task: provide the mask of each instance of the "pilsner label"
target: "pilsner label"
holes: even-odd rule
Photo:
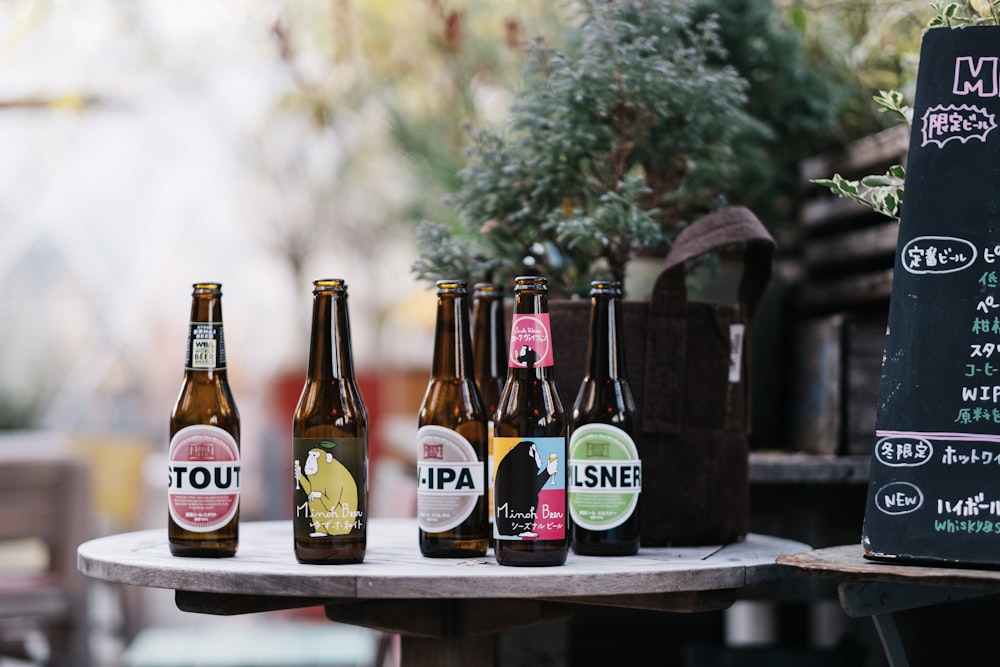
[[[463,436],[454,430],[435,425],[427,425],[420,428],[417,435],[417,517],[419,529],[429,533],[449,531],[461,525],[472,513],[486,489],[484,463],[479,460],[471,443]]]
[[[539,437],[535,438],[495,437],[494,442],[494,538],[506,540],[564,540],[566,535],[566,494],[564,457],[566,442],[564,437]]]
[[[170,516],[177,525],[190,532],[205,533],[217,530],[228,524],[238,512],[240,491],[240,452],[235,438],[228,432],[218,427],[209,425],[192,425],[181,429],[171,439],[168,455],[168,505]]]
[[[365,503],[366,476],[364,452],[365,442],[363,438],[293,438],[295,514],[293,518],[294,536],[319,538],[345,536],[364,531],[367,519]]]
[[[612,425],[593,423],[580,426],[573,431],[569,446],[570,467],[569,498],[570,515],[576,525],[588,530],[598,531],[614,528],[624,523],[635,511],[641,489],[641,464],[634,441],[624,430]]]

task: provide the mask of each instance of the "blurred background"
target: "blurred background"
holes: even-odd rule
[[[181,380],[192,282],[221,281],[231,383],[242,417],[243,519],[285,519],[291,415],[302,383],[308,345],[312,279],[337,276],[348,281],[356,368],[372,420],[372,516],[410,516],[415,504],[411,443],[431,360],[434,294],[412,275],[417,225],[423,220],[452,223],[457,215],[443,200],[455,187],[470,126],[500,126],[520,83],[525,42],[544,34],[547,44],[568,45],[574,40],[572,7],[556,0],[0,0],[0,447],[8,452],[53,449],[86,461],[92,479],[85,536],[165,526],[165,463],[168,417]],[[798,161],[891,125],[869,102],[878,89],[912,90],[920,34],[930,15],[924,0],[774,0],[729,0],[706,5],[726,15],[754,9],[799,41],[801,66],[824,75],[830,86],[816,95],[827,120],[781,156],[788,180],[799,181]],[[88,595],[94,664],[117,665],[140,629],[203,622],[175,612],[169,591],[102,591],[92,581]],[[789,247],[795,245],[796,200],[785,191],[766,222]],[[8,561],[31,560],[16,550]]]

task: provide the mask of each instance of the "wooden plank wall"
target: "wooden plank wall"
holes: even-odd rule
[[[836,197],[826,189],[812,184],[811,179],[832,177],[836,173],[854,180],[868,174],[883,173],[893,164],[904,163],[910,133],[907,126],[898,126],[850,144],[840,151],[806,159],[799,167],[808,192],[799,216],[801,277],[792,297],[791,396],[788,430],[789,443],[793,449],[822,454],[869,454],[874,440],[875,411],[898,228],[898,223],[852,201]]]

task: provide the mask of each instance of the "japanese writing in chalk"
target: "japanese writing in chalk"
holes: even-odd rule
[[[978,301],[976,308],[977,310],[987,314],[1000,307],[993,296],[988,296]]]
[[[980,374],[981,374],[987,377],[991,377],[997,373],[997,367],[988,362],[983,364],[966,364],[966,369],[965,377],[975,377]]]
[[[953,447],[949,445],[944,450],[942,456],[941,463],[945,465],[956,465],[979,464],[986,465],[993,464],[1000,465],[1000,447],[996,451],[986,450],[982,450],[974,448],[969,452],[959,452]]]
[[[995,516],[1000,516],[1000,499],[987,497],[984,491],[966,497],[949,500],[937,499],[937,515],[952,515],[963,517],[986,515]]]
[[[994,343],[986,343],[978,344],[974,343],[970,345],[970,358],[992,358],[995,354],[1000,357],[1000,348]]]
[[[954,423],[969,425],[972,424],[985,423],[1000,424],[1000,409],[991,409],[979,407],[971,408],[964,407],[959,409],[956,417]]]
[[[921,119],[922,147],[932,143],[942,148],[948,141],[958,139],[962,144],[973,138],[984,141],[988,133],[997,127],[995,116],[982,107],[964,104],[960,105],[949,104],[929,107]]]
[[[906,243],[901,253],[902,266],[910,273],[919,274],[950,273],[962,270],[972,265],[978,257],[978,249],[970,242],[961,238],[938,236],[922,236],[913,239]]]
[[[878,461],[884,465],[896,467],[908,467],[920,465],[928,462],[933,454],[933,447],[929,441],[921,438],[901,437],[888,437],[880,440],[876,445],[875,453]]]
[[[975,334],[996,334],[1000,333],[1000,317],[995,317],[993,318],[976,318],[972,321],[971,328],[971,332]]]
[[[962,364],[961,376],[974,381],[989,382],[995,377],[1000,377],[1000,362],[991,361],[996,356],[1000,356],[999,344],[982,338],[1000,334],[1000,298],[993,293],[986,293],[975,301],[975,311],[972,315],[968,330],[980,340],[968,344],[968,359]],[[959,387],[961,404],[958,408],[952,423],[964,425],[1000,425],[1000,384],[967,384]],[[989,270],[981,273],[976,280],[980,293],[986,290],[996,290],[1000,284],[996,271]],[[984,260],[991,262],[1000,257],[1000,245],[994,245],[983,250]]]

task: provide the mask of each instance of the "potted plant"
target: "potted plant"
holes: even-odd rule
[[[679,265],[659,275],[664,285],[648,303],[625,304],[625,331],[629,378],[644,417],[638,440],[646,478],[640,509],[644,545],[722,542],[741,538],[747,527],[747,406],[743,328],[748,322],[746,308],[687,303],[684,287],[685,262],[702,254],[684,229],[727,233],[731,218],[717,213],[705,224],[693,222],[729,203],[749,202],[748,182],[758,186],[779,162],[766,157],[778,123],[786,141],[797,117],[800,127],[821,127],[831,110],[814,111],[825,93],[817,75],[809,76],[803,58],[785,57],[775,60],[798,68],[781,87],[790,103],[772,118],[750,112],[753,87],[724,49],[720,19],[695,0],[584,0],[579,3],[579,43],[564,51],[533,42],[524,81],[503,130],[474,129],[460,183],[450,200],[462,215],[458,228],[424,222],[418,232],[420,257],[413,271],[430,280],[446,276],[511,284],[514,275],[532,273],[546,275],[553,295],[585,294],[592,277],[608,277],[625,282],[627,262],[638,255],[682,248]],[[564,402],[571,405],[585,365],[587,302],[551,301],[559,384]],[[753,219],[748,237],[766,248],[754,256],[756,299],[768,278],[773,240],[744,207],[739,213]],[[771,6],[761,0],[729,0],[711,5],[730,10]],[[794,42],[764,30],[765,42],[787,50]],[[762,80],[759,63],[745,69]],[[802,150],[812,150],[816,143],[802,140]],[[760,96],[779,94],[761,86]],[[770,110],[758,97],[756,109]],[[795,96],[808,94],[810,105]]]
[[[775,191],[754,201],[751,197],[780,170],[817,147],[817,136],[828,134],[836,113],[833,86],[805,63],[804,50],[789,28],[777,29],[769,1],[739,0],[708,4],[694,1],[584,0],[579,4],[579,43],[564,51],[532,42],[523,84],[503,129],[473,129],[465,167],[459,173],[460,184],[449,200],[462,216],[459,226],[423,222],[417,232],[420,255],[413,271],[428,281],[446,275],[507,282],[515,275],[532,271],[546,275],[554,295],[585,294],[591,277],[601,276],[625,281],[627,262],[639,254],[664,255],[681,229],[695,219],[725,203],[756,204],[777,199]],[[746,21],[757,21],[753,35],[767,46],[754,50],[736,40],[746,38]],[[790,144],[801,147],[798,155],[771,156]],[[729,53],[742,53],[742,62],[734,62]],[[708,7],[728,14],[709,14]]]

